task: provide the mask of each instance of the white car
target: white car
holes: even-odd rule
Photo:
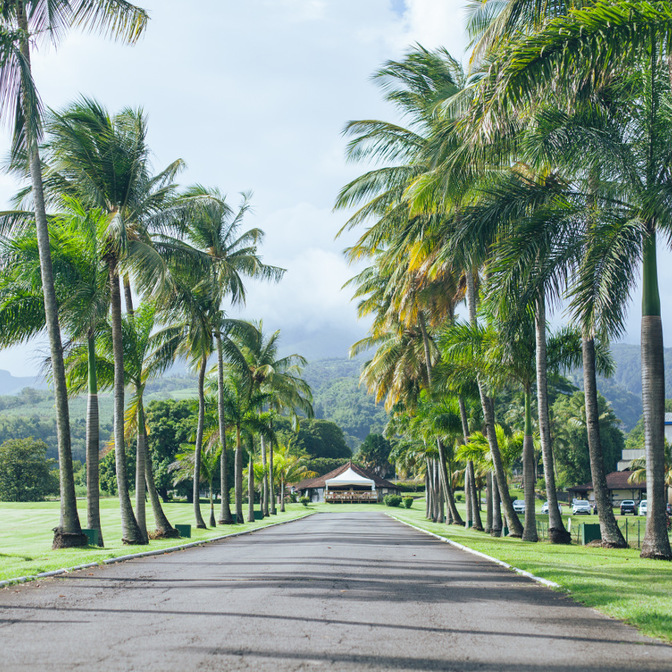
[[[549,512],[549,502],[547,501],[542,505],[541,510],[541,514],[548,514]],[[562,507],[560,503],[558,501],[558,509],[561,514],[562,512]]]
[[[524,514],[525,512],[525,502],[526,501],[517,499],[513,501],[513,508],[516,513],[520,513]]]
[[[592,511],[591,505],[588,500],[575,500],[572,509],[572,515],[591,515]]]
[[[642,516],[646,516],[647,514],[648,504],[647,500],[642,500],[639,505],[638,510],[638,515]]]

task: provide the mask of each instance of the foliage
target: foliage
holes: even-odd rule
[[[389,460],[390,454],[392,447],[390,441],[380,434],[369,434],[356,452],[354,458],[368,470],[383,478],[394,472]]]
[[[402,497],[398,495],[388,494],[383,499],[385,505],[389,507],[399,507],[402,502]],[[406,508],[410,508],[407,505]]]
[[[310,501],[309,497],[301,497],[299,501],[305,507],[307,507]]]
[[[57,494],[59,490],[58,475],[52,472],[55,466],[55,460],[46,458],[47,448],[45,442],[31,438],[21,439],[11,439],[4,441],[0,447],[0,500],[16,502],[30,502],[41,501],[47,496]]]
[[[413,502],[413,498],[411,497],[404,497],[403,499],[404,507],[409,510],[412,506]]]

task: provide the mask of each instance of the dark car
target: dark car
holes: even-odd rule
[[[621,515],[625,515],[629,513],[636,515],[637,511],[636,510],[636,505],[634,500],[623,500],[620,505],[620,511]]]

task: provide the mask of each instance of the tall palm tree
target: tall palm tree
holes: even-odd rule
[[[104,545],[100,521],[98,464],[100,447],[96,371],[94,352],[97,332],[105,320],[109,306],[107,270],[101,260],[98,234],[105,215],[99,210],[85,210],[80,203],[66,197],[60,214],[51,217],[49,224],[55,287],[59,309],[59,319],[73,343],[85,344],[88,353],[85,379],[88,383],[86,438],[87,498],[87,528],[99,530],[98,543]],[[0,342],[7,345],[32,337],[45,329],[46,320],[41,282],[39,251],[33,223],[34,215],[28,212],[13,212],[2,219],[24,220],[22,227],[14,227],[12,235],[1,240],[3,268],[0,284]],[[68,381],[69,392],[73,393],[72,383]]]
[[[126,109],[113,117],[95,101],[84,99],[60,113],[51,113],[46,126],[50,136],[45,148],[48,167],[44,180],[47,195],[55,199],[65,193],[74,195],[87,207],[102,209],[108,217],[103,235],[103,258],[107,264],[110,289],[110,320],[114,345],[115,374],[114,397],[115,455],[124,542],[143,543],[144,536],[133,513],[127,483],[124,442],[124,379],[120,277],[130,269],[142,276],[141,291],[153,292],[166,276],[166,265],[152,245],[148,231],[165,217],[175,190],[173,179],[183,163],[176,161],[158,175],[152,175],[149,162],[150,152],[146,142],[147,127],[143,112]]]
[[[32,77],[31,64],[31,44],[49,38],[55,43],[73,24],[89,28],[127,42],[135,42],[146,27],[147,17],[145,11],[123,0],[10,0],[3,4],[0,18],[0,114],[14,121],[12,152],[16,158],[19,154],[25,156],[32,188],[47,328],[51,353],[51,361],[56,407],[61,502],[59,526],[55,528],[54,547],[78,546],[86,544],[86,537],[82,534],[76,506],[70,439],[69,414],[58,311],[50,252],[48,225],[43,189],[42,166],[38,145],[41,137],[41,103]]]
[[[310,471],[306,465],[308,455],[302,451],[294,447],[290,441],[284,444],[278,444],[276,448],[276,458],[274,478],[276,479],[279,487],[280,501],[280,511],[285,513],[285,487],[287,483],[296,483],[308,478],[316,477],[316,472]]]

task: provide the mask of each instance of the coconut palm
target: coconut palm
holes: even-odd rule
[[[54,200],[64,194],[73,194],[87,207],[103,209],[107,216],[107,225],[102,237],[103,257],[107,265],[110,288],[110,318],[115,350],[115,453],[123,539],[129,543],[142,543],[143,536],[133,513],[128,492],[123,438],[124,430],[124,380],[120,278],[130,270],[141,277],[141,291],[155,292],[167,275],[165,262],[154,248],[148,232],[167,216],[175,188],[172,180],[183,163],[176,161],[158,175],[152,175],[146,138],[146,121],[142,112],[127,109],[114,116],[93,100],[83,99],[60,113],[51,113],[46,125],[50,137],[44,149],[49,168],[45,174],[46,194]]]
[[[31,44],[48,39],[55,43],[73,24],[88,28],[127,42],[135,42],[144,29],[148,17],[144,11],[124,0],[11,0],[4,3],[0,16],[0,114],[11,119],[14,125],[12,149],[13,157],[24,156],[32,188],[47,328],[50,346],[56,408],[61,504],[59,526],[55,528],[54,547],[77,546],[86,544],[86,537],[82,534],[76,506],[70,440],[69,415],[58,311],[50,252],[49,234],[42,180],[42,165],[38,146],[42,129],[41,122],[42,108],[31,72]]]
[[[276,459],[274,476],[277,481],[279,486],[280,502],[280,511],[285,513],[285,488],[287,483],[297,483],[305,479],[317,476],[316,472],[310,471],[306,465],[308,458],[307,454],[293,446],[291,441],[284,444],[279,443],[276,447],[275,456]]]
[[[104,213],[98,210],[85,210],[80,203],[65,197],[61,214],[51,217],[49,225],[55,286],[58,301],[60,321],[73,341],[85,345],[89,353],[87,371],[88,388],[86,438],[87,498],[87,528],[99,530],[98,543],[103,546],[103,537],[100,522],[98,465],[100,448],[96,373],[94,352],[97,331],[105,319],[109,305],[109,296],[106,269],[100,258],[98,233],[104,219]],[[35,216],[28,212],[14,212],[4,218],[24,219],[25,228],[16,228],[11,236],[2,240],[3,268],[0,293],[0,339],[5,346],[33,337],[45,329],[46,320],[41,282],[39,253],[35,231],[30,225]],[[70,393],[73,389],[68,381]]]

